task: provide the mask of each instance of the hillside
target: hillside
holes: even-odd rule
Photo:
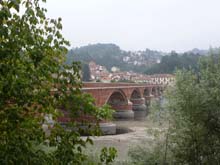
[[[177,53],[173,51],[169,53],[166,53],[158,51],[147,49],[143,51],[125,51],[120,49],[120,47],[114,44],[94,44],[90,45],[84,46],[77,48],[72,49],[68,51],[66,63],[69,64],[73,61],[80,61],[84,63],[87,63],[93,60],[96,64],[105,66],[110,72],[113,66],[120,68],[121,71],[131,71],[139,73],[153,74],[164,73],[173,73],[176,69],[180,69],[184,68],[186,69],[190,68],[197,69],[197,63],[200,57],[209,54],[209,51],[212,51],[214,53],[218,53],[220,49],[216,48],[212,48],[211,50],[202,50],[195,48],[191,50],[184,53]]]
[[[93,45],[83,46],[83,47],[71,49],[68,53],[67,55],[67,59],[66,63],[68,64],[72,62],[73,60],[75,61],[88,62],[93,61],[100,65],[106,66],[105,67],[109,70],[114,66],[115,66],[119,68],[123,71],[129,71],[131,70],[137,72],[143,72],[148,68],[149,68],[158,62],[159,62],[164,53],[147,49],[144,51],[135,51],[137,52],[125,51],[121,50],[117,45],[113,44],[95,44]]]

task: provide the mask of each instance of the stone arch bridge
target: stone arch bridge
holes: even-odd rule
[[[108,104],[116,111],[114,114],[114,118],[117,119],[122,119],[126,120],[133,119],[139,120],[143,119],[146,115],[148,111],[148,105],[150,104],[150,100],[153,98],[161,96],[165,86],[163,85],[151,85],[147,84],[127,83],[83,83],[82,91],[91,94],[95,99],[95,105],[98,106],[102,106],[106,104]]]

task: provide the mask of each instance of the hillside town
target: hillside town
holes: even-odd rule
[[[90,63],[89,61],[90,77],[91,81],[96,82],[128,82],[141,83],[156,84],[169,85],[173,83],[175,79],[174,75],[170,74],[160,74],[148,75],[137,73],[130,71],[120,71],[120,69],[116,67],[112,67],[111,70],[111,72],[108,71],[105,66],[102,66],[97,64],[93,61],[91,61]]]

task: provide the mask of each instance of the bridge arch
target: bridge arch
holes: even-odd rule
[[[162,95],[164,91],[164,87],[160,86],[159,89],[160,95]]]
[[[141,93],[139,88],[135,88],[132,92],[131,96],[130,97],[130,101],[133,103],[132,108],[132,109],[134,113],[134,119],[138,120],[142,120],[144,119],[146,115],[146,111],[145,98],[144,99],[142,94],[143,93]]]
[[[122,90],[118,89],[120,90],[115,90],[111,93],[106,101],[106,103],[112,106],[117,105],[126,105],[128,104],[128,100],[125,94]]]
[[[144,91],[143,95],[144,97],[152,95],[151,94],[151,90],[149,88],[145,88]]]
[[[158,86],[156,89],[157,89],[157,95],[160,96],[162,92],[161,91],[161,87]]]
[[[132,110],[132,103],[128,101],[128,99],[123,91],[119,89],[117,89],[112,92],[108,98],[106,103],[110,105],[115,111],[115,113],[113,115],[114,118],[116,119],[129,120],[134,118],[134,112]]]
[[[135,88],[132,92],[130,98],[130,100],[135,99],[141,98],[142,96],[140,90],[137,88]]]
[[[155,88],[154,86],[151,90],[151,95],[156,96],[157,92],[156,86]]]

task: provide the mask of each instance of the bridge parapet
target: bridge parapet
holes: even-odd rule
[[[138,83],[108,83],[94,82],[96,83],[92,82],[83,82],[83,88],[94,87],[112,87],[127,86],[146,86],[146,84],[142,83],[136,84]],[[148,85],[155,85],[153,84],[147,84]]]

